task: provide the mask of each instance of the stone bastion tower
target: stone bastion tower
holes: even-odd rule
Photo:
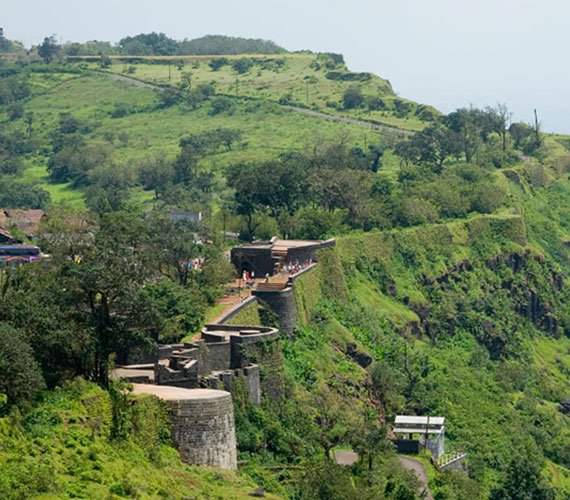
[[[175,447],[179,450],[182,460],[187,463],[198,465],[208,465],[228,469],[237,469],[237,455],[233,407],[230,393],[225,391],[209,389],[188,389],[177,387],[146,384],[133,384],[133,394],[152,394],[168,404],[171,435]]]

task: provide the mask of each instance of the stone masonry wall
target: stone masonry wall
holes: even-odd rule
[[[237,469],[237,457],[234,418],[232,400],[230,394],[224,391],[216,391],[219,395],[202,399],[198,398],[185,400],[168,401],[172,440],[175,446],[179,450],[182,460],[187,463],[195,465],[208,465],[228,469]]]
[[[257,297],[275,313],[278,318],[280,331],[288,335],[293,334],[297,319],[297,311],[294,293],[292,286],[282,290],[270,291],[257,290],[252,293]]]

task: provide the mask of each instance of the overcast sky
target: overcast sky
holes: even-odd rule
[[[22,41],[27,45],[41,41],[45,35],[55,34],[63,40],[84,41],[93,39],[117,41],[124,36],[153,31],[162,32],[176,39],[193,38],[208,34],[221,34],[270,39],[291,50],[305,49],[343,53],[352,70],[371,71],[390,80],[399,96],[431,104],[445,112],[471,104],[482,107],[504,101],[515,114],[516,119],[531,122],[533,107],[537,108],[544,131],[570,132],[570,67],[568,63],[570,2],[565,0],[222,0],[99,0],[95,2],[76,0],[20,0],[16,2],[1,0],[0,23],[8,38]]]

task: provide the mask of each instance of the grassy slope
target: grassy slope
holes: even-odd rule
[[[238,74],[228,65],[214,71],[208,66],[209,56],[179,58],[183,65],[161,63],[161,58],[151,58],[154,62],[141,62],[134,65],[135,71],[131,76],[154,83],[175,85],[180,82],[184,73],[191,73],[192,84],[216,82],[216,92],[231,95],[238,95],[265,99],[276,102],[288,94],[295,104],[320,110],[331,114],[375,121],[400,128],[414,130],[420,130],[426,125],[411,114],[405,118],[398,118],[392,111],[394,99],[399,99],[412,104],[415,108],[415,103],[395,96],[388,81],[375,75],[368,81],[362,82],[331,80],[325,77],[330,70],[323,67],[318,70],[311,68],[311,64],[316,58],[316,54],[289,54],[275,56],[253,55],[251,57],[264,60],[281,59],[285,61],[285,67],[277,69],[264,69],[257,65],[245,74]],[[365,95],[382,97],[387,106],[387,110],[381,111],[354,110],[344,111],[330,107],[327,103],[341,103],[343,92],[350,86],[359,87]],[[116,60],[109,70],[118,73],[124,72],[128,65]],[[230,60],[249,56],[228,56]],[[96,68],[96,64],[90,63],[89,67]]]
[[[118,82],[100,74],[91,74],[85,76],[67,75],[49,80],[43,75],[33,75],[39,89],[41,83],[42,92],[27,103],[26,110],[35,113],[35,127],[43,144],[47,144],[49,131],[55,128],[59,113],[67,112],[94,124],[93,131],[86,136],[89,142],[103,145],[111,150],[111,159],[126,168],[134,168],[139,161],[155,155],[174,157],[177,152],[180,138],[190,133],[221,127],[237,128],[243,131],[245,147],[207,157],[203,163],[204,168],[218,170],[231,163],[241,161],[271,159],[281,152],[309,147],[315,141],[345,137],[349,144],[362,144],[381,140],[378,132],[364,130],[360,127],[320,120],[284,110],[276,105],[253,102],[241,102],[231,114],[209,115],[209,104],[193,112],[176,107],[157,111],[153,107],[155,96],[153,91],[123,82]],[[47,157],[40,155],[33,155],[27,159],[26,179],[40,185],[49,191],[54,202],[64,202],[74,206],[82,206],[82,193],[64,184],[51,185],[46,177]],[[141,111],[120,118],[111,118],[110,114],[119,102]],[[25,124],[20,120],[11,126],[23,129]],[[142,199],[150,199],[151,193],[142,194]]]
[[[544,186],[534,188],[526,178],[532,179],[535,165],[522,164],[519,168],[525,186],[509,182],[512,203],[522,215],[511,214],[509,210],[493,216],[475,216],[470,220],[403,230],[342,237],[338,244],[352,298],[370,315],[369,321],[381,325],[386,318],[392,326],[400,328],[404,323],[418,321],[407,302],[437,307],[426,294],[426,287],[420,284],[424,278],[435,278],[462,261],[477,262],[497,254],[531,248],[539,256],[546,256],[555,268],[559,266],[567,275],[570,270],[570,251],[564,243],[568,237],[568,207],[570,203],[570,181],[560,174],[559,162],[566,152],[553,145],[545,162],[546,180]],[[448,420],[448,439],[451,447],[466,447],[471,454],[473,468],[480,469],[482,457],[488,467],[479,477],[487,492],[498,477],[489,464],[495,462],[495,467],[504,467],[518,436],[524,436],[529,428],[518,405],[523,393],[510,386],[510,376],[516,382],[519,375],[509,372],[509,365],[490,363],[480,358],[480,348],[469,332],[459,332],[454,336],[431,347],[426,338],[412,342],[417,350],[427,355],[431,367],[425,383],[429,390],[421,397],[431,414],[443,414]],[[566,337],[555,339],[536,333],[531,325],[522,323],[520,355],[533,361],[526,374],[525,397],[532,401],[538,397],[538,409],[568,432],[570,428],[570,421],[556,412],[556,403],[567,394],[570,374],[570,339]],[[561,498],[570,492],[570,470],[547,460],[545,474],[558,489]],[[386,272],[376,282],[368,272],[375,269],[372,263],[378,263]],[[393,279],[395,295],[380,291],[379,284]],[[376,344],[378,356],[382,357],[390,342]],[[366,343],[370,337],[356,329],[356,336]],[[485,283],[485,273],[477,270],[480,282]],[[539,288],[541,294],[548,292]]]
[[[46,400],[23,419],[16,414],[9,418],[0,419],[0,496],[5,499],[34,498],[52,499],[59,498],[201,498],[220,498],[229,499],[248,498],[248,494],[256,488],[254,484],[233,472],[206,468],[189,467],[181,463],[175,450],[161,443],[160,435],[164,426],[159,407],[153,398],[140,400],[129,411],[130,434],[128,438],[117,441],[110,438],[110,429],[113,416],[109,394],[93,384],[76,381],[65,389],[55,391],[46,396]]]

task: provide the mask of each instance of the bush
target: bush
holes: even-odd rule
[[[157,91],[157,96],[159,103],[159,108],[166,108],[174,106],[182,101],[182,93],[175,89],[169,88],[165,88]]]
[[[185,288],[169,280],[162,280],[146,287],[145,291],[149,296],[150,300],[159,313],[162,319],[162,328],[159,334],[159,340],[164,343],[177,342],[189,333],[198,331],[203,321],[206,303],[198,290]]]
[[[316,207],[304,207],[295,214],[294,229],[294,237],[302,239],[320,239],[326,236],[339,234],[347,229],[343,222],[347,215],[347,210],[341,210],[331,211]]]
[[[344,110],[359,108],[362,107],[365,98],[360,89],[357,87],[352,86],[345,90],[342,98]]]
[[[217,115],[223,113],[228,113],[232,112],[234,108],[234,104],[232,100],[228,97],[224,96],[220,96],[215,98],[211,100],[211,108],[210,115]]]
[[[216,58],[213,58],[209,63],[210,68],[214,71],[218,70],[222,67],[228,64],[229,64],[229,62],[228,58],[224,57],[220,57]]]
[[[126,116],[130,114],[131,110],[129,105],[125,103],[115,103],[114,109],[111,113],[111,117],[114,118],[120,118]]]
[[[252,59],[250,58],[240,58],[233,61],[232,66],[235,71],[240,74],[242,74],[246,73],[253,67],[254,63]]]
[[[386,104],[385,103],[380,97],[376,96],[371,96],[366,99],[366,105],[370,111],[375,111],[382,110],[386,108]]]
[[[0,206],[14,208],[28,208],[37,209],[46,208],[50,202],[50,196],[48,192],[37,186],[30,185],[18,180],[13,179],[9,177],[0,178]]]
[[[404,226],[410,226],[433,222],[437,220],[438,216],[438,209],[432,202],[418,197],[411,197],[409,198],[403,198],[400,203],[396,208],[395,213],[395,220],[396,224]]]
[[[413,108],[412,104],[405,101],[398,99],[393,100],[394,111],[395,115],[399,118],[403,118],[409,115]]]

